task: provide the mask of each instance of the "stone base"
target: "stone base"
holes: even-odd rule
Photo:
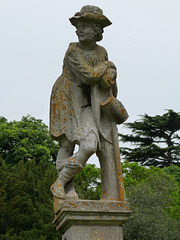
[[[67,230],[66,233],[63,234],[62,239],[63,240],[123,240],[123,234],[122,227],[118,226],[90,226],[74,225]]]
[[[60,231],[63,235],[62,239],[65,240],[122,240],[123,238],[122,228],[121,226],[128,218],[131,212],[130,212],[128,203],[117,201],[106,201],[78,200],[74,201],[68,200],[64,200],[61,205],[61,209],[58,215],[55,216],[53,223],[56,227],[56,229]]]

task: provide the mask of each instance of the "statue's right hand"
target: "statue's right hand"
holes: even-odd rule
[[[117,75],[117,73],[115,69],[113,68],[109,68],[105,73],[101,81],[101,86],[104,88],[110,88],[115,82]]]

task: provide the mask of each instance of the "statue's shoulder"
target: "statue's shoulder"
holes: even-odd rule
[[[105,54],[107,54],[107,52],[105,48],[104,47],[97,44],[97,48],[99,52],[100,51],[104,53]]]
[[[68,50],[72,50],[70,51],[76,50],[77,46],[77,42],[71,42],[69,45]]]
[[[75,52],[77,51],[77,42],[71,42],[68,47],[68,48],[66,52],[66,56],[70,56]]]

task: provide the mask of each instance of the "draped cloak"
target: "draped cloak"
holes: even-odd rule
[[[100,90],[101,88],[99,83],[108,68],[106,61],[108,60],[107,52],[103,47],[96,45],[95,49],[90,50],[82,49],[79,45],[79,43],[70,43],[70,44],[64,58],[62,75],[56,80],[52,90],[50,104],[50,136],[54,139],[58,140],[61,135],[65,134],[68,139],[72,142],[78,142],[82,139],[86,138],[89,132],[93,131],[99,140],[99,132],[107,141],[112,142],[110,135],[111,127],[111,121],[105,117],[101,111],[100,106]]]

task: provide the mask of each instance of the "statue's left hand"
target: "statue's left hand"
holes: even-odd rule
[[[117,71],[113,68],[109,68],[105,73],[101,81],[101,86],[104,88],[110,88],[115,82],[117,75]]]

